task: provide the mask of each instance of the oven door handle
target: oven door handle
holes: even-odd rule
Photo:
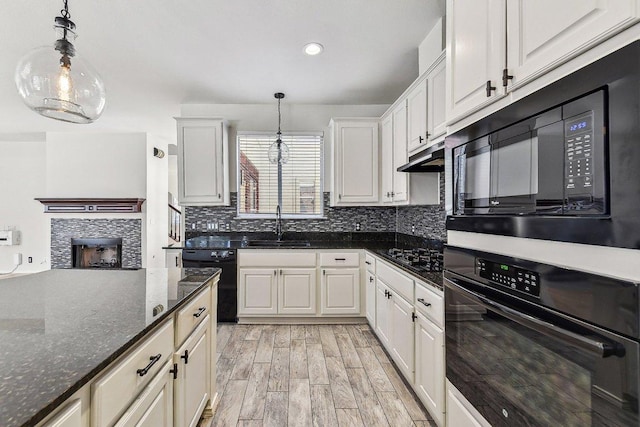
[[[503,316],[511,320],[545,335],[566,341],[570,344],[590,352],[602,358],[613,356],[623,357],[625,354],[625,349],[623,345],[619,343],[602,342],[567,330],[533,316],[528,315],[491,300],[456,283],[455,279],[445,278],[444,280],[457,290],[475,299],[477,303],[488,309],[498,313]]]

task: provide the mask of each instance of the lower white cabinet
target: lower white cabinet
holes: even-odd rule
[[[321,282],[321,314],[360,315],[360,268],[323,268]]]
[[[277,301],[277,269],[273,268],[241,268],[239,271],[239,283],[238,290],[239,294],[238,303],[238,315],[252,315],[277,314],[278,310]]]
[[[210,320],[208,315],[186,341],[183,345],[173,356],[173,366],[177,371],[174,386],[174,427],[195,427],[197,424],[209,398],[211,375],[211,343]]]
[[[169,360],[152,381],[142,392],[116,424],[115,427],[169,427],[173,426],[173,392],[174,388],[172,371],[173,364]]]
[[[376,328],[375,330],[379,338],[388,350],[391,345],[391,321],[390,317],[391,315],[390,304],[388,300],[389,288],[383,281],[377,278],[376,283]]]
[[[391,354],[399,368],[410,382],[413,382],[414,358],[414,323],[413,319],[414,313],[414,309],[413,305],[405,300],[394,291],[392,291],[390,299],[391,305],[390,304],[391,314],[390,318],[391,328]]]
[[[366,317],[371,328],[375,331],[376,325],[376,283],[375,274],[367,270],[365,280],[365,307]]]
[[[289,268],[278,270],[278,314],[291,314],[312,315],[316,313],[316,268]]]
[[[491,424],[486,421],[482,416],[452,384],[447,381],[446,384],[447,401],[446,422],[446,426],[465,427],[491,427]]]
[[[421,313],[416,313],[415,332],[415,372],[414,385],[416,393],[438,425],[444,425],[445,401],[445,387],[444,380],[445,376],[444,355],[444,331]]]
[[[81,414],[82,410],[81,399],[76,399],[70,403],[56,415],[41,427],[83,427]]]

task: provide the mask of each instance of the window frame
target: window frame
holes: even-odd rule
[[[324,170],[325,156],[325,136],[323,131],[302,131],[300,132],[282,132],[282,136],[317,136],[321,138],[320,149],[320,172],[319,176],[320,182],[320,212],[317,214],[304,214],[282,213],[281,219],[326,219],[325,213],[324,198],[325,176]],[[235,143],[236,189],[237,198],[236,215],[236,219],[276,219],[276,213],[244,213],[240,212],[240,187],[241,183],[240,150],[240,137],[245,135],[254,136],[275,136],[277,131],[236,131]]]

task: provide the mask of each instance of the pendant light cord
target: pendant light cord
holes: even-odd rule
[[[278,130],[277,134],[278,136],[278,140],[280,140],[281,134],[281,110],[280,108],[281,100],[279,97],[278,102]]]

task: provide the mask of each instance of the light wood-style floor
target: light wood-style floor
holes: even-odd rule
[[[242,325],[222,324],[217,327],[217,383],[220,401],[213,419],[201,424],[219,427],[233,426],[368,426],[435,426],[429,415],[403,381],[368,325]]]

